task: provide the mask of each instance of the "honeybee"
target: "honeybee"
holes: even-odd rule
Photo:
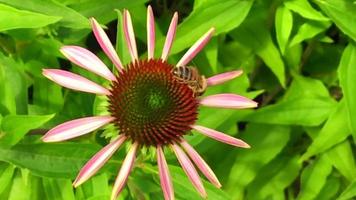
[[[201,96],[205,91],[207,87],[207,82],[205,76],[199,74],[199,72],[197,68],[192,66],[178,66],[172,69],[172,75],[173,73],[175,79],[182,83],[187,84],[192,90],[195,96]]]

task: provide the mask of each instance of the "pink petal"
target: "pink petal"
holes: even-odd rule
[[[91,93],[105,95],[110,95],[110,91],[94,82],[91,81],[81,76],[67,71],[56,69],[43,69],[43,70],[42,74],[49,79],[64,87],[75,90]]]
[[[166,61],[169,53],[171,49],[172,44],[175,37],[177,25],[178,23],[178,14],[179,13],[175,12],[170,24],[167,34],[164,46],[162,53],[161,59],[164,61]]]
[[[245,97],[233,94],[219,94],[215,95],[211,95],[206,97],[204,97],[200,100],[200,104],[206,106],[212,107],[227,108],[237,109],[248,108],[252,108],[257,107],[257,103]]]
[[[197,53],[199,53],[202,49],[207,43],[210,39],[215,31],[215,28],[211,28],[208,32],[203,35],[191,48],[187,51],[177,64],[177,66],[185,66],[195,57]]]
[[[207,194],[201,181],[199,176],[192,163],[187,156],[183,151],[177,144],[173,144],[172,147],[180,164],[188,177],[193,185],[204,199],[205,198],[207,197]]]
[[[125,135],[120,135],[119,137],[107,145],[103,148],[90,159],[84,166],[79,173],[73,184],[74,187],[77,187],[83,183],[95,174],[112,156],[126,139]]]
[[[184,140],[180,143],[185,150],[188,154],[189,156],[200,170],[212,184],[213,184],[218,188],[222,187],[219,181],[214,173],[208,165],[203,159],[194,149],[191,145],[190,145]]]
[[[211,77],[207,79],[207,83],[209,87],[210,86],[221,84],[225,82],[235,78],[241,75],[244,72],[241,70],[234,70],[236,71],[232,71],[219,74]]]
[[[235,138],[231,136],[225,134],[221,132],[208,128],[198,125],[192,125],[191,127],[204,135],[221,142],[232,145],[238,147],[246,148],[250,148],[250,146],[248,144],[241,140]]]
[[[135,159],[138,143],[135,142],[131,147],[122,165],[118,175],[115,181],[115,183],[113,187],[112,195],[111,196],[111,200],[115,200],[122,190],[126,182],[130,172],[133,166]]]
[[[121,71],[123,70],[123,66],[121,61],[116,52],[110,40],[103,29],[101,27],[97,21],[93,18],[90,18],[91,25],[93,30],[93,32],[98,42],[102,49],[105,53],[110,59],[119,71]]]
[[[133,61],[138,60],[138,56],[136,44],[135,36],[132,24],[132,22],[130,14],[128,10],[124,10],[123,28],[125,37],[132,60]]]
[[[64,56],[68,58],[69,60],[77,65],[98,75],[108,80],[114,81],[116,78],[103,62],[94,54],[88,50],[84,48],[77,46],[65,46],[60,49],[60,50]]]
[[[155,28],[154,17],[152,9],[150,5],[149,5],[147,9],[147,36],[148,54],[148,59],[153,59],[154,57],[155,39]]]
[[[45,142],[55,142],[62,141],[77,137],[86,134],[99,128],[109,123],[114,120],[114,118],[110,116],[98,116],[94,117],[88,117],[77,119],[70,121],[66,122],[55,127],[48,131],[41,139]]]
[[[164,195],[165,200],[174,200],[174,193],[173,186],[167,163],[165,158],[163,150],[161,146],[157,146],[157,160],[159,171],[161,185]]]

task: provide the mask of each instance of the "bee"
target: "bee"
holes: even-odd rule
[[[178,66],[172,69],[172,75],[173,73],[175,79],[182,83],[187,84],[192,90],[195,96],[201,96],[205,91],[207,87],[207,82],[205,76],[199,74],[199,72],[197,68],[192,66]]]

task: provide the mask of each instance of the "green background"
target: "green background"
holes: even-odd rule
[[[259,104],[258,109],[240,110],[219,109],[202,107],[199,112],[199,119],[197,123],[243,139],[251,145],[252,149],[239,149],[209,139],[195,132],[186,138],[206,160],[223,184],[222,190],[215,189],[210,183],[204,181],[210,200],[231,199],[235,200],[246,199],[321,199],[352,199],[356,194],[355,138],[356,132],[356,1],[350,0],[207,0],[187,1],[101,0],[0,0],[0,195],[0,199],[20,200],[25,199],[81,199],[100,200],[109,198],[114,179],[127,149],[122,147],[97,175],[78,188],[73,190],[71,183],[83,164],[108,141],[113,129],[109,127],[68,142],[45,144],[39,138],[49,129],[65,121],[105,112],[102,99],[91,95],[64,89],[44,78],[41,73],[42,68],[61,68],[78,73],[100,83],[104,83],[102,79],[71,64],[60,54],[59,48],[64,45],[77,45],[85,47],[97,54],[109,66],[113,66],[100,50],[90,29],[88,18],[93,17],[109,28],[107,32],[116,46],[119,56],[126,65],[130,60],[122,34],[122,8],[128,8],[131,14],[141,57],[146,57],[146,5],[151,4],[155,13],[157,42],[155,56],[159,58],[169,23],[174,11],[179,11],[179,25],[169,62],[176,63],[186,50],[204,33],[211,27],[216,27],[216,33],[210,42],[192,62],[206,76],[237,69],[244,69],[243,75],[225,84],[208,88],[205,95],[221,93],[235,93],[255,99]],[[163,199],[154,154],[142,150],[120,199]],[[176,199],[201,199],[178,165],[172,152],[167,149],[166,154],[173,180]]]

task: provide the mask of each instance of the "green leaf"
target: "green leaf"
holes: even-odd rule
[[[266,16],[262,15],[263,13],[255,16],[253,15],[249,18],[238,28],[230,32],[231,36],[237,41],[244,45],[246,48],[250,48],[263,60],[266,65],[274,74],[277,78],[280,84],[284,87],[285,85],[285,68],[284,63],[278,50],[272,40],[271,35],[265,24],[265,20]],[[253,10],[256,12],[264,12],[264,10]]]
[[[249,184],[247,191],[247,199],[267,199],[275,194],[279,193],[283,193],[286,188],[296,179],[299,174],[299,171],[302,167],[300,162],[298,162],[298,156],[291,157],[283,155],[279,156],[259,171],[259,174],[251,184]]]
[[[72,9],[65,6],[55,1],[51,0],[33,0],[29,1],[15,0],[0,0],[0,3],[3,3],[21,10],[26,10],[47,15],[46,18],[51,19],[57,19],[57,21],[60,19],[59,25],[66,27],[71,28],[77,29],[90,28],[88,20],[83,16],[77,12]]]
[[[127,9],[129,10],[139,6],[143,7],[147,0],[134,0],[136,1],[128,0],[122,0],[118,1],[108,0],[99,0],[101,1],[93,0],[86,0],[84,1],[78,1],[70,6],[72,8],[83,15],[87,17],[94,17],[99,21],[106,24],[116,18],[116,14],[114,10],[123,9]],[[122,26],[122,24],[119,25]]]
[[[249,124],[246,133],[243,134],[243,138],[247,143],[251,145],[251,149],[238,149],[237,151],[235,163],[230,170],[229,181],[226,186],[226,190],[232,195],[233,199],[240,199],[239,196],[243,194],[244,188],[254,180],[258,174],[261,169],[274,158],[278,155],[287,144],[290,138],[290,128],[287,126],[282,126],[259,124]]]
[[[13,180],[10,192],[8,199],[11,200],[26,200],[28,197],[30,192],[30,188],[26,185],[20,173],[14,173],[16,174]]]
[[[330,174],[332,170],[332,166],[326,158],[325,156],[322,156],[319,158],[313,163],[307,166],[303,171],[301,177],[301,189],[299,194],[298,195],[298,200],[304,200],[314,199],[319,193],[323,187],[329,174]]]
[[[314,138],[312,143],[308,148],[306,152],[302,157],[301,160],[305,160],[312,156],[323,152],[346,139],[350,133],[347,122],[345,119],[346,113],[346,107],[343,101],[338,104],[336,110],[332,113],[323,127],[316,137]]]
[[[342,55],[342,57],[339,66],[338,71],[340,82],[343,92],[347,110],[347,121],[348,121],[352,131],[354,138],[356,138],[356,95],[355,97],[356,89],[356,84],[354,78],[356,75],[356,46],[355,44],[351,42],[345,49]]]
[[[99,149],[98,145],[90,144],[68,143],[60,144],[31,144],[17,145],[9,149],[0,146],[0,160],[11,163],[17,166],[29,169],[33,174],[46,177],[67,178],[74,178],[79,171],[79,170]],[[108,162],[104,168],[116,166],[120,164],[118,160],[113,159]]]
[[[23,28],[38,28],[42,27],[58,22],[61,18],[62,17],[50,16],[41,14],[33,12],[21,10],[19,10],[13,7],[5,5],[6,4],[0,4],[0,31]]]
[[[108,176],[106,173],[102,173],[92,177],[79,188],[77,189],[82,189],[86,199],[94,200],[95,199],[104,199],[110,198],[110,194],[111,190],[109,187],[109,181]]]
[[[313,21],[309,21],[300,26],[300,27],[298,30],[298,31],[291,41],[289,45],[291,47],[304,41],[305,40],[310,39],[322,32],[326,30],[332,24],[329,22],[321,22]]]
[[[42,115],[38,116],[32,115],[34,116],[28,115],[8,115],[3,118],[1,126],[1,129],[4,133],[3,137],[0,140],[0,145],[9,147],[14,145],[20,141],[30,130],[41,127],[43,124],[47,122],[54,117],[54,114],[50,115]]]
[[[355,16],[356,5],[353,1],[347,0],[314,0],[324,13],[326,13],[336,25],[343,32],[350,37],[355,41],[356,41],[356,14]]]
[[[117,26],[116,45],[116,50],[118,53],[118,55],[124,65],[128,64],[131,60],[131,59],[128,48],[127,49],[126,40],[124,35],[123,26],[123,16],[121,12],[122,11],[117,10],[117,15],[118,19]]]
[[[310,126],[316,126],[321,124],[329,115],[335,106],[335,102],[328,98],[306,97],[304,98],[297,98],[291,99],[272,105],[261,108],[247,116],[244,120],[251,122],[263,123],[274,124],[295,125]]]
[[[291,12],[285,7],[283,6],[281,6],[277,8],[275,19],[276,34],[277,40],[281,53],[284,54],[286,49],[287,44],[292,30],[293,24],[293,16]]]
[[[54,113],[59,111],[62,107],[64,103],[64,100],[62,94],[62,90],[61,86],[54,84],[50,84],[50,80],[42,78],[36,78],[33,85],[34,86],[33,99],[33,104],[39,106],[44,109],[45,113]]]
[[[11,182],[14,174],[15,168],[13,165],[5,163],[1,163],[0,168],[0,193],[1,195]]]
[[[284,1],[284,5],[289,9],[299,14],[303,17],[307,19],[322,21],[328,21],[329,19],[321,14],[319,11],[315,10],[307,0],[286,0],[288,1]]]
[[[320,98],[330,98],[330,95],[328,90],[323,83],[323,82],[317,79],[295,75],[293,81],[283,97],[283,101],[292,100],[292,99],[309,97],[311,98],[315,97]]]
[[[75,200],[74,193],[71,181],[68,179],[59,179],[43,178],[43,187],[47,198],[45,199],[60,199],[71,200]]]
[[[191,13],[178,27],[177,32],[174,43],[172,47],[171,53],[174,54],[179,52],[183,50],[191,45],[200,37],[212,27],[215,27],[216,31],[215,34],[225,33],[239,26],[243,21],[247,15],[253,3],[253,0],[228,0],[224,1],[212,0],[207,2],[200,6]],[[163,46],[164,38],[158,42],[158,49]],[[194,30],[194,34],[186,34],[188,33],[192,33],[192,30]]]
[[[318,195],[315,199],[316,200],[334,200],[339,192],[341,184],[340,185],[341,179],[340,181],[339,177],[329,176],[324,186]]]
[[[338,200],[347,200],[351,199],[356,196],[356,180],[355,180],[350,184],[349,184],[347,188],[343,191],[337,199]]]
[[[27,82],[25,78],[25,74],[23,71],[23,64],[16,61],[13,58],[4,56],[1,52],[0,55],[0,77],[2,80],[0,88],[0,97],[1,95],[0,101],[1,107],[0,105],[0,110],[3,115],[10,114],[27,114],[28,95],[27,88],[28,87]]]
[[[352,181],[356,179],[356,168],[354,156],[350,145],[349,141],[345,140],[347,141],[342,142],[326,152],[326,156],[329,160],[329,161],[341,174],[351,182]]]

